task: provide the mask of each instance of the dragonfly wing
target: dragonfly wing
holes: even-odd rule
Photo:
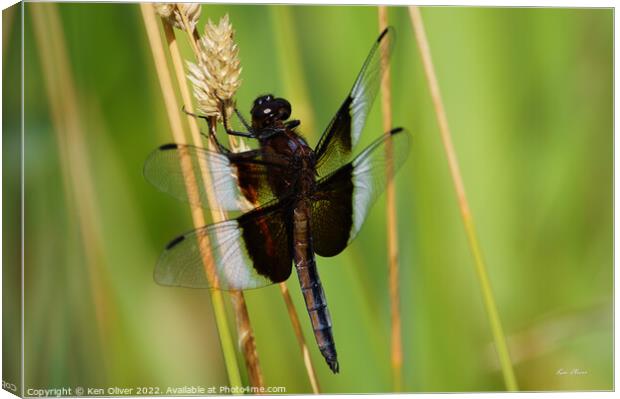
[[[244,290],[257,288],[284,281],[289,277],[292,267],[291,240],[291,227],[289,221],[289,207],[277,200],[273,205],[256,209],[235,219],[209,225],[184,234],[171,241],[161,255],[155,269],[154,278],[157,283],[167,286],[178,286],[194,288],[216,288],[226,290]]]
[[[352,161],[343,166],[335,172],[319,181],[316,195],[312,208],[312,225],[314,249],[317,254],[327,257],[334,256],[343,251],[354,239],[361,229],[370,209],[380,194],[384,191],[388,181],[387,176],[388,158],[385,145],[392,144],[392,163],[394,173],[400,168],[406,159],[409,152],[409,134],[401,129],[394,129],[387,135],[382,136],[371,144]]]
[[[286,164],[280,159],[268,158],[259,150],[225,154],[190,145],[166,144],[151,153],[144,164],[144,174],[147,180],[160,190],[189,203],[207,208],[212,207],[215,200],[218,208],[227,211],[248,211],[277,198],[269,182],[269,176]],[[196,181],[199,183],[188,186],[186,181]]]
[[[373,45],[350,92],[323,134],[315,150],[317,157],[317,170],[320,176],[327,176],[350,160],[351,152],[359,140],[367,118],[377,93],[382,72],[381,61],[384,55],[389,58],[395,39],[394,28],[387,28],[381,34]]]

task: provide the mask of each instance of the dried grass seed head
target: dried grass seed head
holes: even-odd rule
[[[190,26],[190,33],[193,33],[199,20],[201,12],[201,5],[198,3],[154,3],[155,11],[170,24],[179,29],[185,30],[185,25],[181,14],[184,14]]]
[[[188,62],[189,73],[188,78],[192,81],[194,88],[194,94],[198,103],[198,108],[204,115],[222,117],[220,110],[221,104],[224,106],[227,119],[233,111],[233,98],[241,83],[240,75],[242,70],[238,56],[238,47],[234,41],[234,31],[227,14],[220,20],[218,25],[213,24],[210,19],[206,25],[204,35],[198,43],[199,51],[197,64]]]

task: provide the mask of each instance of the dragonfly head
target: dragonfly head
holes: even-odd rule
[[[268,128],[281,128],[283,124],[291,115],[291,106],[289,102],[282,98],[276,98],[270,94],[269,94],[258,97],[254,102],[251,110],[252,120],[252,127],[257,130]]]

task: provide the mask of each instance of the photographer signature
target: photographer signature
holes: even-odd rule
[[[575,376],[580,375],[587,375],[589,371],[582,369],[578,368],[568,369],[561,368],[557,370],[555,374],[563,376],[567,375],[571,375]]]

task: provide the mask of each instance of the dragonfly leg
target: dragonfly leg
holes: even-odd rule
[[[196,118],[205,119],[203,120],[208,121],[208,117],[205,115],[201,115],[190,112],[186,110],[185,105],[182,106],[182,111],[186,114],[192,116]]]
[[[255,136],[254,135],[250,133],[237,131],[231,130],[227,130],[227,134],[231,135],[236,136],[247,138],[255,138]]]
[[[231,129],[228,123],[228,118],[224,117],[226,115],[223,103],[221,105],[222,112],[221,110],[222,115],[224,115],[223,120],[223,124],[227,134],[240,137],[249,138],[256,138],[251,128],[243,118],[237,109],[235,107],[235,111],[246,129],[249,131],[247,132],[236,131]]]
[[[291,120],[285,124],[287,129],[289,129],[291,130],[299,126],[302,123],[298,120]]]
[[[209,133],[208,135],[202,132],[200,133],[209,140],[216,148],[218,152],[225,154],[231,153],[231,150],[219,142],[215,133],[216,131],[216,125],[214,120],[208,119],[207,121],[209,125]]]
[[[252,133],[253,131],[252,127],[251,127],[243,116],[237,108],[235,107],[234,109],[235,113],[246,129],[248,131]]]

